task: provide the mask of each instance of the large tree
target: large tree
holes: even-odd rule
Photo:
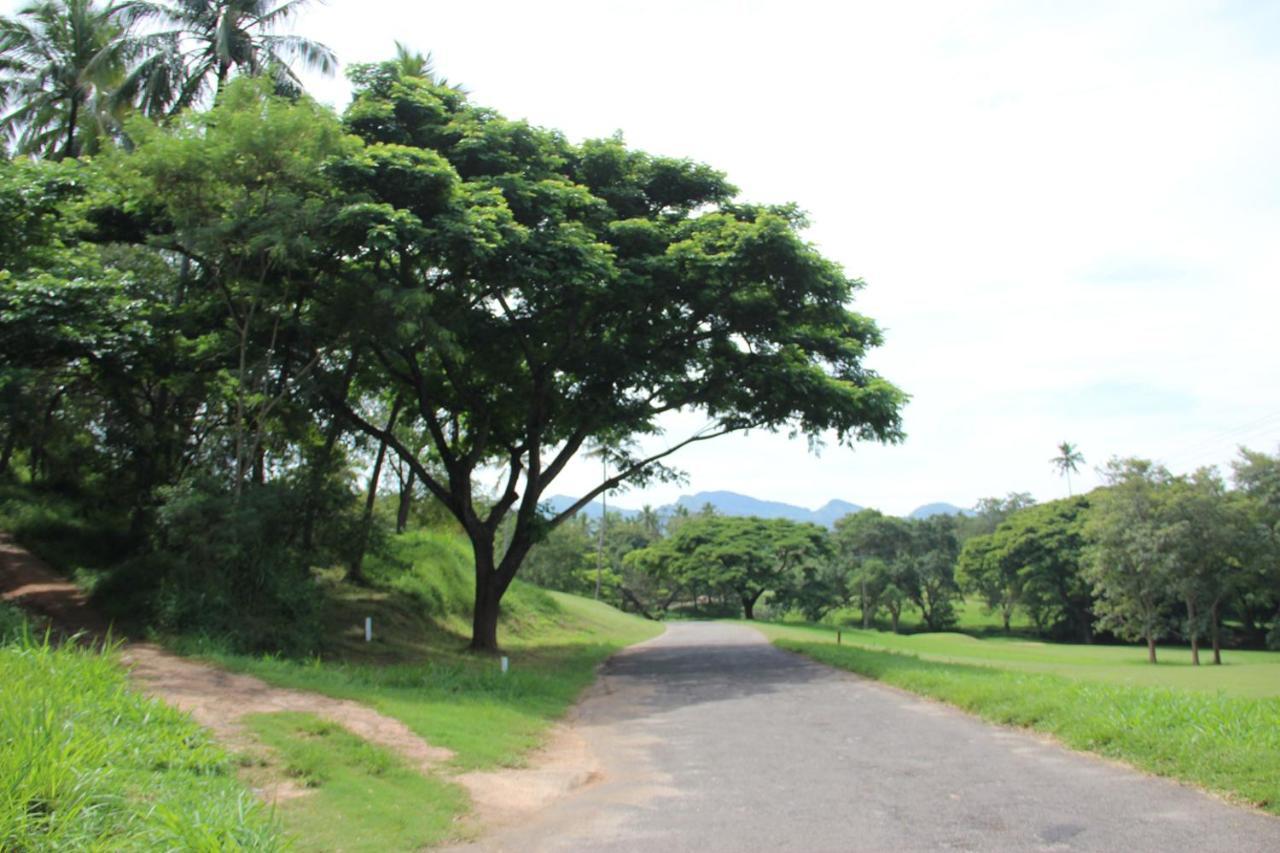
[[[368,147],[340,173],[351,203],[343,216],[353,265],[342,292],[333,292],[332,322],[378,372],[381,383],[406,400],[427,425],[440,470],[429,470],[406,445],[333,393],[330,400],[361,430],[385,440],[459,521],[474,548],[476,587],[472,648],[495,650],[500,602],[532,544],[604,491],[673,474],[662,460],[684,447],[731,433],[786,429],[816,441],[897,440],[903,393],[863,365],[865,354],[882,340],[874,322],[848,309],[859,283],[799,237],[806,221],[794,207],[743,204],[721,174],[703,165],[632,151],[618,137],[573,145],[561,136],[471,104],[461,92],[388,64],[358,68],[347,125]],[[547,488],[589,442],[605,448],[611,475],[561,512],[545,517],[538,509]],[[664,433],[664,415],[679,411],[701,412],[708,424],[693,435],[643,442]],[[502,471],[504,484],[492,499],[478,493],[478,473]],[[499,526],[513,513],[515,520],[504,552],[494,545]]]

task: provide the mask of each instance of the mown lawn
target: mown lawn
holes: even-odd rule
[[[1191,667],[1134,665],[1124,647],[1080,648],[1041,644],[1039,662],[1029,659],[1038,649],[947,634],[910,637],[866,637],[863,632],[844,632],[844,644],[836,645],[834,632],[821,629],[759,625],[777,645],[826,663],[955,705],[994,722],[1028,727],[1054,736],[1069,746],[1119,759],[1151,772],[1187,781],[1280,815],[1280,696],[1272,681],[1280,671],[1280,662],[1262,652],[1249,663],[1235,664],[1236,674],[1219,681],[1218,689],[1187,689],[1182,683]],[[1142,667],[1172,674],[1162,685],[1126,676]],[[956,662],[967,653],[969,660],[983,660],[982,664]]]
[[[1224,650],[1222,666],[1206,664],[1192,667],[1188,648],[1175,646],[1158,648],[1159,664],[1147,664],[1145,646],[1060,644],[1005,637],[977,638],[961,633],[902,634],[846,628],[841,630],[843,643],[873,650],[912,654],[924,660],[990,666],[1016,671],[1048,673],[1075,679],[1086,679],[1124,685],[1162,687],[1222,693],[1237,697],[1280,697],[1280,652]],[[809,626],[756,623],[770,638],[812,643],[835,643],[837,629],[823,625]],[[1202,651],[1202,662],[1211,659],[1211,652]]]

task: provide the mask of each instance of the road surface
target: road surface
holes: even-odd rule
[[[1205,793],[1062,748],[1029,734],[993,726],[952,709],[778,650],[749,628],[722,624],[676,623],[657,638],[611,659],[598,686],[580,707],[573,729],[598,762],[599,780],[510,826],[483,836],[469,849],[503,851],[795,851],[1034,850],[1139,851],[1280,851],[1280,819],[1221,802]]]

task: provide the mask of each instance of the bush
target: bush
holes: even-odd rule
[[[298,521],[303,508],[302,491],[280,482],[248,488],[239,496],[207,483],[192,483],[165,490],[157,515],[152,551],[132,563],[116,580],[116,586],[126,586],[126,581],[152,585],[151,610],[157,628],[183,634],[203,634],[224,640],[233,651],[276,651],[292,655],[312,653],[319,645],[321,596],[301,546]]]

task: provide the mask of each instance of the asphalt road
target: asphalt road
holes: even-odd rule
[[[770,851],[927,850],[1280,851],[1280,819],[1229,805],[1199,791],[1059,747],[1028,734],[989,725],[957,711],[777,650],[750,628],[688,622],[611,660],[599,685],[581,706],[575,727],[599,760],[601,779],[525,821],[480,840],[480,849],[512,851]]]

